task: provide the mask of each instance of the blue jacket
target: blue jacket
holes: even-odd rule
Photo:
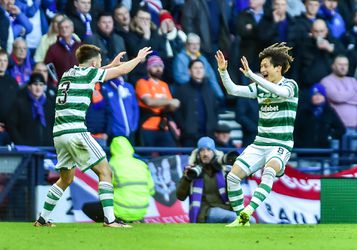
[[[139,118],[139,109],[134,88],[130,83],[124,82],[123,78],[119,78],[108,81],[102,86],[108,94],[109,100],[110,105],[113,112],[112,125],[112,129],[111,133],[114,137],[119,136],[124,136],[128,137],[131,133],[137,130]]]
[[[190,79],[189,68],[189,64],[191,60],[190,56],[187,53],[185,47],[175,58],[173,64],[173,75],[175,82],[181,85],[182,84],[186,84],[188,83]],[[208,79],[209,84],[214,92],[218,98],[223,98],[224,96],[223,92],[218,82],[215,74],[211,66],[207,60],[203,55],[201,55],[197,58],[202,61],[204,65],[206,78]]]

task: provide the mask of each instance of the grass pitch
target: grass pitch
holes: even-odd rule
[[[252,250],[257,249],[261,250],[280,249],[308,250],[329,249],[357,249],[357,225],[338,224],[310,225],[254,225],[250,227],[236,228],[226,228],[221,224],[139,224],[130,229],[103,228],[101,224],[59,224],[54,228],[34,228],[31,223],[13,223],[1,222],[0,227],[0,250],[37,249],[45,249],[49,250],[62,249],[68,250],[77,249],[121,249],[125,250],[138,249],[142,250],[159,249],[171,250],[182,249],[199,249],[226,250],[231,249],[238,250],[247,249]]]

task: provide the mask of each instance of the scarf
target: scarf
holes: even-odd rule
[[[201,178],[194,179],[192,184],[190,198],[189,196],[190,204],[189,214],[190,222],[193,223],[197,223],[197,221],[200,210],[201,205],[204,182],[203,177]],[[219,171],[215,173],[216,181],[218,190],[221,198],[224,203],[228,203],[228,199],[226,191],[226,184],[223,171]]]
[[[46,97],[47,96],[43,95],[38,99],[37,99],[28,91],[27,91],[29,98],[32,103],[32,116],[35,121],[37,118],[38,117],[43,127],[45,127],[47,126],[46,121],[44,109],[44,105],[46,101]]]
[[[84,39],[89,37],[93,35],[93,33],[91,29],[91,24],[90,26],[92,19],[92,18],[90,14],[89,13],[85,14],[81,13],[78,13],[80,18],[85,25],[86,27],[86,31]]]
[[[68,44],[64,38],[63,37],[59,37],[58,40],[59,43],[69,52],[71,52],[72,49],[74,44],[75,44],[75,39],[73,37],[72,35],[70,43]]]

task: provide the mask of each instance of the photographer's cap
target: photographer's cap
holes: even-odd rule
[[[197,144],[198,150],[200,150],[204,148],[205,148],[209,149],[213,151],[217,148],[215,148],[215,144],[214,140],[209,137],[201,137],[198,142]]]

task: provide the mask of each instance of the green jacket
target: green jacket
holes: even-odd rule
[[[114,208],[115,216],[125,221],[135,221],[143,219],[147,211],[149,204],[150,197],[154,194],[154,185],[151,174],[146,163],[133,157],[134,149],[128,140],[124,137],[120,136],[113,139],[110,148],[111,154],[112,156],[109,163],[112,168],[113,172],[114,198]]]

